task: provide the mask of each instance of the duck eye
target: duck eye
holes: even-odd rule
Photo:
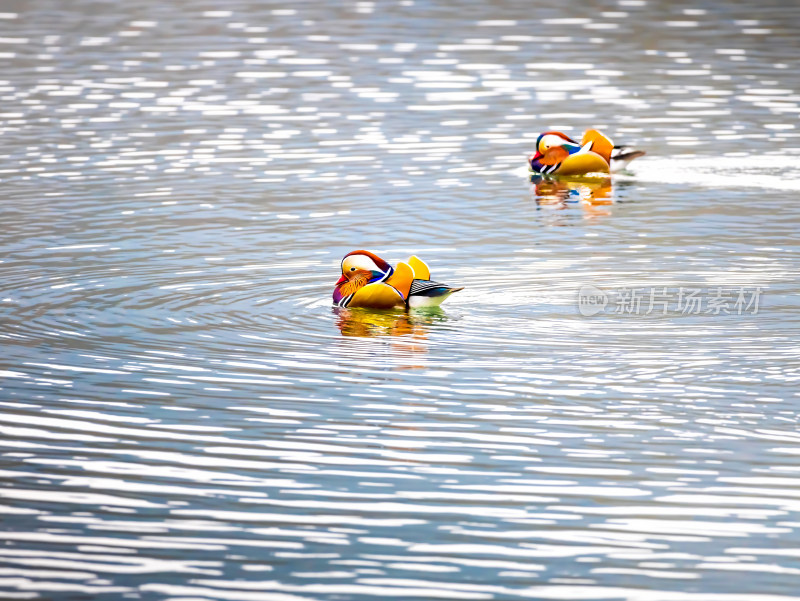
[[[353,266],[350,270],[351,272],[356,270],[355,266],[354,268]]]

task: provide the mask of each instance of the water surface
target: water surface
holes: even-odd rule
[[[796,123],[800,104],[797,57],[800,10],[783,2],[682,2],[399,3],[137,2],[10,0],[0,12],[2,182],[0,461],[0,592],[7,599],[115,600],[588,599],[675,601],[793,600],[800,581],[798,340],[800,147]],[[329,304],[343,254],[368,248],[394,263],[415,252],[430,264],[435,279],[466,287],[436,312],[336,311]],[[610,181],[530,183],[524,163],[540,131],[557,128],[577,137],[590,126],[649,153]],[[609,304],[593,316],[582,315],[577,296],[588,285],[609,296]],[[696,312],[677,306],[680,291],[697,290],[703,304]]]

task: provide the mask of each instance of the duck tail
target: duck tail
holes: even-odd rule
[[[414,284],[411,289],[409,298],[407,304],[409,308],[437,307],[452,294],[464,289],[461,287],[451,287],[447,285],[427,280],[415,280]]]
[[[612,160],[617,161],[626,161],[628,162],[636,158],[638,158],[646,154],[646,151],[636,150],[631,150],[620,147],[614,147],[620,149],[620,152],[616,153],[612,156]]]
[[[615,147],[616,152],[612,156],[611,170],[617,172],[625,169],[631,161],[646,154],[646,151],[628,149],[623,147]]]

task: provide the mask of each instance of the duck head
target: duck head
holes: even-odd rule
[[[344,256],[341,265],[342,274],[336,284],[333,294],[334,303],[338,303],[343,298],[355,292],[370,283],[379,282],[389,277],[394,269],[385,261],[373,253],[365,250],[355,250]]]
[[[582,146],[561,132],[550,131],[540,134],[536,143],[536,152],[528,158],[531,168],[538,173],[545,173],[550,171],[550,167],[554,169],[564,161],[567,157],[580,151]]]

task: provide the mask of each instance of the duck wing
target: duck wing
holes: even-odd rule
[[[463,287],[455,288],[448,285],[430,280],[423,280],[415,279],[412,283],[409,293],[409,296],[437,296],[461,290],[463,289]]]

